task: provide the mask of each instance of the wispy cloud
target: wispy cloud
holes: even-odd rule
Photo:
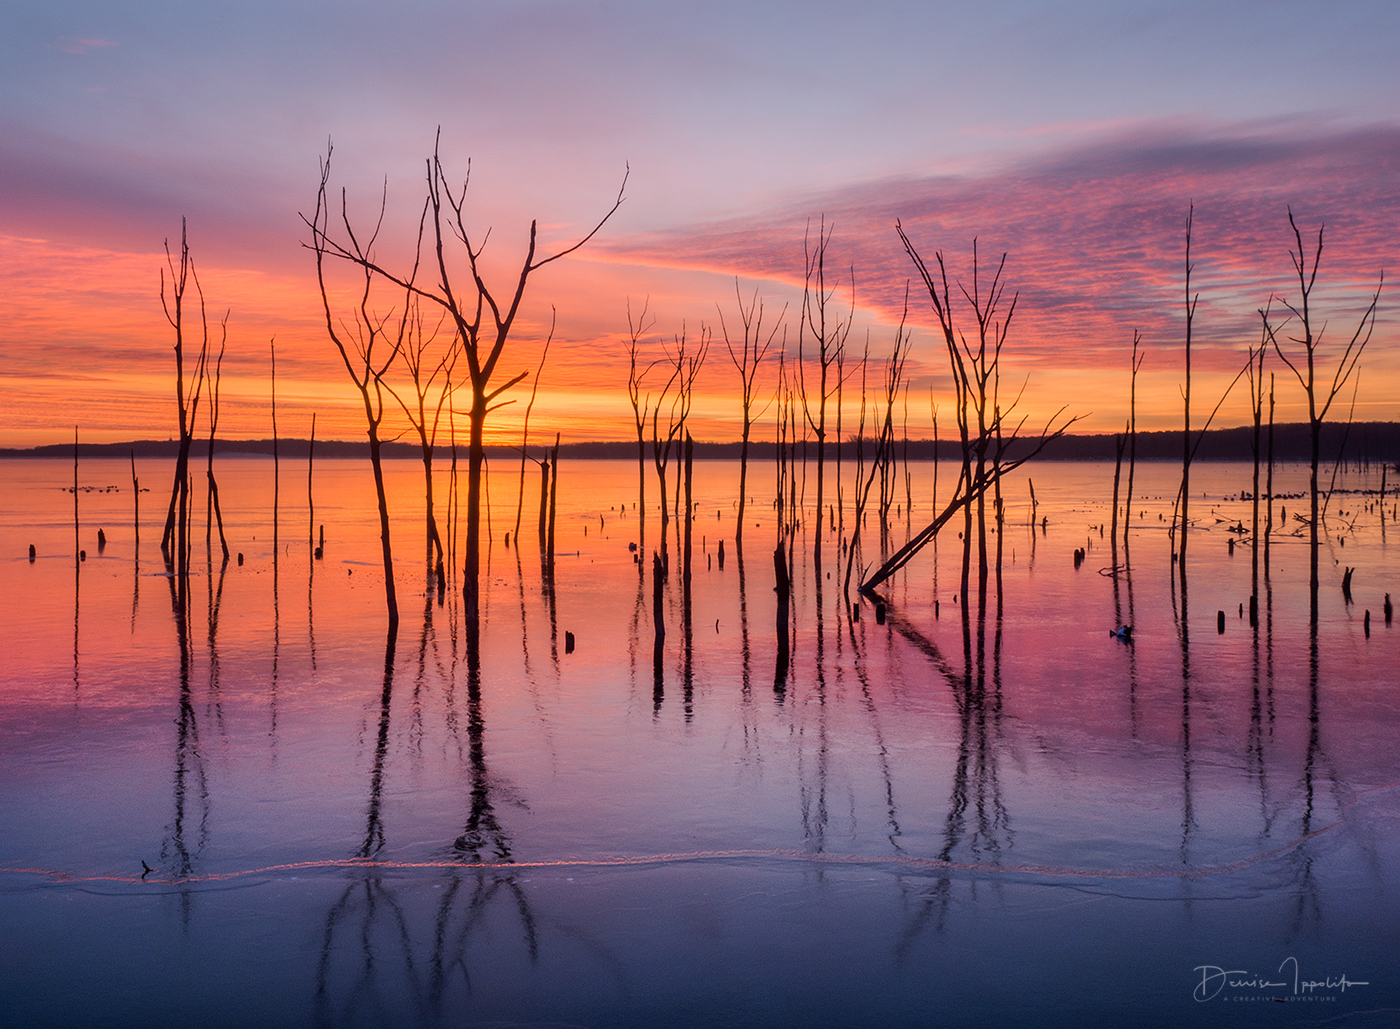
[[[1380,270],[1395,257],[1395,230],[1400,221],[1400,126],[1379,126],[1299,133],[1296,124],[1213,131],[1142,128],[982,175],[893,179],[836,190],[744,220],[688,226],[604,245],[618,259],[799,282],[804,225],[819,216],[836,225],[834,260],[854,268],[862,302],[895,319],[913,269],[893,230],[898,220],[929,262],[942,251],[951,276],[970,280],[972,243],[976,238],[984,267],[1008,252],[1007,281],[1020,292],[1018,352],[1030,359],[1087,367],[1117,359],[1136,326],[1158,345],[1176,345],[1184,296],[1185,228],[1189,207],[1195,205],[1193,290],[1202,292],[1198,328],[1205,348],[1226,348],[1216,364],[1234,364],[1234,350],[1257,331],[1257,308],[1291,286],[1289,205],[1307,234],[1326,224],[1322,282],[1345,307],[1359,290],[1374,287]]]
[[[116,42],[98,38],[63,36],[50,46],[68,54],[80,55],[95,50],[118,46]]]

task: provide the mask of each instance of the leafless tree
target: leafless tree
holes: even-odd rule
[[[1184,405],[1183,454],[1182,476],[1178,500],[1179,521],[1174,524],[1174,531],[1179,524],[1178,568],[1184,594],[1186,582],[1186,566],[1189,520],[1190,480],[1190,467],[1193,450],[1191,439],[1192,336],[1194,319],[1199,294],[1193,295],[1191,291],[1191,276],[1194,267],[1191,260],[1191,243],[1194,209],[1191,204],[1186,225],[1185,270],[1185,337],[1184,344],[1185,366],[1185,378],[1182,393]]]
[[[166,242],[167,265],[161,271],[160,295],[164,314],[175,333],[176,385],[179,439],[174,479],[161,546],[168,563],[178,552],[178,567],[182,574],[187,565],[190,508],[189,457],[203,385],[205,380],[209,348],[209,335],[203,295],[187,242],[186,223],[183,217],[178,264]],[[194,288],[198,306],[199,346],[194,362],[194,371],[187,381],[185,366],[186,322],[186,296],[190,285]]]
[[[1126,488],[1123,540],[1125,552],[1125,561],[1129,560],[1127,553],[1129,546],[1129,531],[1131,526],[1136,458],[1136,381],[1145,353],[1140,354],[1141,336],[1138,330],[1134,329],[1131,360],[1130,391],[1130,409],[1128,423],[1128,478]]]
[[[327,193],[330,170],[329,153],[321,165],[321,175],[314,217],[306,222],[312,231],[312,243],[327,330],[359,395],[363,405],[378,507],[390,642],[395,638],[399,619],[393,565],[389,516],[383,475],[381,427],[385,411],[385,376],[399,355],[409,333],[418,263],[402,285],[396,285],[397,313],[381,314],[375,305],[377,274],[370,257],[383,223],[383,207],[372,234],[362,243],[352,228],[343,191],[340,218],[350,249],[344,253],[363,255],[352,263],[358,272],[358,297],[345,316],[337,316],[332,309],[333,286],[328,277],[327,257],[343,257],[341,244],[332,243],[329,233],[331,214]]]
[[[879,424],[875,454],[863,486],[858,481],[855,499],[855,516],[847,557],[842,590],[848,597],[852,573],[861,553],[861,538],[870,492],[875,479],[887,465],[889,454],[894,445],[894,427],[893,410],[903,382],[905,364],[910,348],[911,338],[906,329],[908,303],[907,288],[905,302],[891,355],[886,364],[883,385],[883,412],[877,407],[875,417]],[[862,424],[864,420],[864,395],[862,401]],[[886,535],[883,524],[881,526],[882,539]]]
[[[694,383],[707,356],[709,344],[708,330],[702,325],[698,343],[689,339],[685,330],[675,339],[674,349],[666,348],[665,357],[671,371],[652,408],[652,438],[653,460],[657,475],[661,497],[661,535],[663,562],[667,562],[667,533],[670,521],[666,474],[673,447],[684,439],[686,425],[693,399]],[[662,432],[659,415],[664,406],[668,415],[666,427]],[[675,512],[678,518],[680,514],[678,503]],[[676,485],[679,490],[679,477]]]
[[[755,411],[755,398],[756,379],[761,362],[766,357],[783,322],[786,305],[765,339],[763,335],[764,306],[756,288],[746,307],[736,276],[735,283],[736,304],[743,333],[741,341],[730,338],[721,308],[719,312],[722,333],[728,353],[740,377],[743,418],[741,439],[739,497],[735,533],[735,546],[741,548],[744,522],[748,455],[752,427],[755,421],[764,415],[773,401],[771,397],[762,408]]]
[[[1317,326],[1312,301],[1323,249],[1323,226],[1319,227],[1315,246],[1309,256],[1290,207],[1288,217],[1295,248],[1290,255],[1299,286],[1297,299],[1276,298],[1290,314],[1287,321],[1296,322],[1300,334],[1288,337],[1290,356],[1280,342],[1279,334],[1287,323],[1273,320],[1268,309],[1259,310],[1264,332],[1277,355],[1294,374],[1307,396],[1310,450],[1310,565],[1311,624],[1316,625],[1318,617],[1319,469],[1321,428],[1333,403],[1354,373],[1373,332],[1384,273],[1338,358],[1329,383],[1318,367],[1319,353],[1326,325]]]
[[[651,410],[651,394],[642,392],[645,378],[654,366],[654,362],[641,366],[640,361],[641,337],[647,333],[654,323],[647,320],[649,301],[645,301],[639,315],[634,320],[629,299],[627,309],[629,335],[627,349],[629,362],[628,395],[633,412],[636,435],[638,470],[638,517],[639,521],[638,564],[639,575],[645,574],[645,535],[646,513],[645,489],[646,473],[645,469],[646,443],[645,435]]]
[[[220,323],[220,338],[219,349],[209,381],[208,440],[206,474],[209,510],[206,514],[206,548],[210,547],[211,539],[210,513],[217,524],[223,561],[228,562],[230,554],[225,534],[217,482],[214,471],[215,441],[220,412],[221,368],[226,349],[228,313]]]
[[[962,296],[971,307],[977,327],[974,343],[956,327],[946,266],[941,252],[936,253],[937,276],[925,263],[898,221],[895,227],[909,257],[919,272],[939,321],[950,363],[957,398],[956,409],[962,441],[962,470],[950,500],[934,519],[861,583],[860,591],[869,593],[919,552],[957,512],[963,511],[965,524],[962,587],[964,611],[968,594],[970,515],[972,504],[978,504],[982,542],[979,548],[979,594],[985,599],[987,569],[983,497],[1000,479],[1039,454],[1050,441],[1060,437],[1078,418],[1061,419],[1063,408],[1052,414],[1037,437],[1023,441],[1020,434],[1026,420],[1009,421],[1022,399],[1019,393],[1003,408],[999,400],[1000,357],[1016,302],[1014,295],[1003,318],[999,312],[1005,288],[1001,280],[1006,258],[1002,258],[985,292],[979,280],[975,242],[972,287],[958,283]],[[977,418],[976,436],[971,433],[972,418]]]
[[[537,252],[537,221],[531,221],[525,254],[509,290],[499,295],[486,283],[480,259],[491,233],[478,234],[468,224],[466,201],[470,164],[460,186],[454,186],[442,164],[438,142],[426,164],[426,198],[419,218],[416,252],[409,272],[390,271],[380,263],[372,247],[362,246],[352,228],[344,192],[341,203],[343,231],[331,234],[325,213],[331,150],[324,161],[316,216],[309,221],[319,262],[325,255],[351,263],[373,276],[442,309],[456,333],[465,363],[470,403],[468,422],[467,526],[463,582],[465,615],[472,626],[478,623],[484,434],[487,415],[498,406],[497,398],[528,375],[526,370],[498,384],[497,371],[516,322],[530,277],[543,267],[575,251],[591,240],[622,204],[626,175],[614,203],[592,229],[576,242],[542,258]],[[421,285],[416,275],[426,247],[437,281]],[[385,214],[381,201],[380,224]]]
[[[526,465],[528,459],[529,437],[529,425],[541,375],[546,362],[557,320],[557,311],[551,305],[551,327],[543,346],[540,359],[533,378],[530,398],[527,404],[523,422],[521,452],[521,460],[518,486],[517,513],[512,538],[518,548],[519,531],[523,510],[523,500]]]
[[[444,409],[455,387],[453,373],[461,352],[456,334],[448,335],[444,342],[439,344],[444,319],[440,317],[431,331],[425,328],[420,298],[414,296],[408,302],[410,314],[400,352],[400,362],[406,371],[412,395],[407,397],[387,379],[384,384],[404,413],[419,440],[421,459],[424,467],[426,549],[428,566],[440,585],[445,581],[444,548],[436,519],[432,462]]]
[[[804,285],[802,315],[799,324],[797,364],[798,389],[805,421],[816,437],[817,475],[814,551],[819,566],[824,490],[824,474],[828,403],[837,392],[840,376],[837,366],[841,359],[854,315],[854,273],[850,275],[851,303],[844,316],[837,314],[834,303],[839,281],[829,285],[825,259],[834,229],[826,228],[824,218],[820,221],[817,241],[810,240],[810,228],[804,236]],[[807,380],[808,351],[813,351],[817,366],[813,374],[816,379],[815,391],[809,391]]]

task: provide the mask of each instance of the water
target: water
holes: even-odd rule
[[[1247,467],[1198,465],[1184,633],[1165,523],[1176,484],[1170,466],[1140,467],[1129,575],[1115,575],[1107,533],[1112,467],[1064,464],[1030,468],[1045,525],[1032,527],[1024,475],[1008,482],[1001,592],[961,617],[957,522],[888,585],[889,621],[844,618],[837,546],[826,546],[819,590],[808,536],[797,541],[791,672],[777,669],[770,465],[753,468],[742,560],[733,543],[736,465],[699,462],[689,606],[673,538],[660,678],[653,667],[652,580],[634,565],[636,466],[622,461],[562,465],[554,588],[544,588],[535,536],[536,475],[529,476],[519,552],[500,543],[514,527],[517,467],[494,468],[479,674],[470,669],[456,589],[439,605],[424,578],[420,465],[389,467],[402,623],[387,674],[382,581],[370,474],[360,462],[319,462],[313,491],[327,557],[310,559],[305,463],[283,464],[275,529],[270,461],[228,456],[218,466],[233,563],[205,560],[203,511],[198,512],[189,622],[183,641],[158,546],[169,467],[142,462],[138,548],[127,463],[82,464],[76,563],[70,463],[19,460],[0,465],[0,590],[8,600],[0,643],[0,1023],[19,1025],[975,1025],[1392,1024],[1400,1007],[1396,842],[1400,804],[1398,626],[1385,625],[1381,600],[1400,580],[1374,496],[1337,493],[1323,550],[1318,633],[1308,631],[1307,550],[1289,498],[1283,531],[1273,536],[1257,634],[1239,611],[1251,593],[1250,550],[1228,526],[1250,520]],[[931,468],[913,467],[914,518],[900,508],[893,544],[930,517]],[[1306,470],[1282,469],[1277,492],[1301,492]],[[1107,635],[1125,621],[1136,626],[1131,646]],[[1342,569],[1355,566],[1351,604],[1340,591]],[[865,563],[880,552],[867,527]],[[1346,489],[1378,485],[1353,473]]]

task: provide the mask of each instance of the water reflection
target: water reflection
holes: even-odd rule
[[[382,812],[385,765],[388,749],[394,673],[394,663],[397,639],[396,631],[391,628],[386,637],[375,748],[371,770],[365,832],[362,843],[356,853],[361,858],[371,858],[385,846],[385,837]]]
[[[188,912],[203,883],[251,852],[352,861],[345,883],[314,874],[311,926],[323,949],[301,967],[323,1025],[434,1018],[494,973],[492,948],[505,947],[519,970],[553,959],[558,919],[531,881],[557,862],[613,857],[676,870],[665,897],[701,926],[728,916],[709,891],[716,881],[745,881],[745,902],[780,895],[778,863],[802,869],[792,910],[825,911],[848,862],[871,897],[899,894],[902,910],[860,923],[858,945],[919,968],[929,950],[967,944],[973,907],[997,947],[1015,935],[1027,892],[1073,880],[1103,898],[1150,891],[1161,903],[1142,925],[1179,918],[1167,934],[1184,947],[1203,919],[1200,897],[1248,896],[1302,946],[1351,927],[1336,894],[1372,880],[1345,847],[1308,840],[1352,840],[1354,784],[1395,781],[1395,764],[1376,740],[1394,707],[1374,668],[1395,637],[1351,638],[1339,619],[1309,634],[1293,550],[1261,542],[1259,617],[1246,635],[1194,631],[1186,599],[1214,614],[1217,595],[1250,581],[1249,569],[1212,569],[1199,548],[1188,579],[1137,532],[1104,574],[1071,579],[1061,567],[1069,530],[1032,530],[1048,554],[1034,570],[1017,563],[995,504],[987,583],[969,580],[968,603],[939,619],[937,562],[892,584],[883,627],[867,607],[848,619],[824,574],[832,558],[799,544],[728,554],[733,570],[693,568],[693,529],[678,521],[676,580],[604,538],[545,587],[528,555],[491,586],[508,592],[468,625],[453,593],[440,608],[425,588],[421,622],[388,636],[349,576],[306,574],[308,633],[280,634],[278,554],[268,582],[207,554],[192,576],[169,575],[170,611],[138,610],[139,564],[108,579],[74,562],[74,683],[81,654],[85,706],[108,679],[125,684],[102,615],[143,648],[131,664],[161,653],[171,667],[154,716],[113,690],[102,731],[121,743],[132,726],[160,733],[159,755],[122,756],[134,782],[154,764],[158,811],[131,850],[162,840],[157,880],[179,880],[189,927],[222,927],[213,903]],[[47,573],[54,632],[47,686],[67,687],[67,567],[56,560]],[[581,889],[562,909],[581,923],[614,916],[629,941],[644,905],[618,914]],[[710,940],[689,922],[673,932],[676,965],[694,961]],[[562,624],[590,642],[569,659],[541,655]],[[268,657],[281,763],[266,761]],[[653,704],[645,704],[648,585],[652,589]],[[753,677],[767,678],[771,658],[777,704],[753,703]],[[1104,639],[1110,620],[1140,626],[1136,643]],[[560,550],[574,553],[573,516],[561,519]],[[634,967],[636,943],[624,943],[609,959]],[[50,764],[77,766],[60,746]],[[339,769],[361,769],[347,788]],[[673,717],[661,719],[669,684]]]
[[[530,964],[539,961],[539,935],[532,904],[517,876],[507,868],[513,861],[511,837],[499,818],[496,781],[488,769],[480,636],[469,620],[465,629],[467,813],[464,828],[445,849],[451,860],[470,866],[489,865],[495,867],[450,869],[433,888],[441,891],[430,917],[421,903],[401,897],[402,890],[421,900],[416,884],[392,881],[377,866],[351,871],[352,878],[325,916],[316,980],[316,1018],[319,1025],[343,1025],[400,1020],[407,1009],[418,1019],[439,1017],[453,988],[473,992],[473,951],[484,946],[499,948],[501,926],[512,921]],[[369,861],[384,853],[387,843],[383,810],[395,666],[395,635],[386,638],[377,738],[371,773],[365,839],[355,856]],[[454,689],[458,668],[455,658],[442,672],[449,714],[455,712]],[[430,635],[432,604],[429,596],[422,640]]]
[[[896,609],[887,608],[887,624],[923,655],[951,692],[957,716],[958,737],[946,811],[940,833],[941,845],[934,856],[946,865],[960,860],[997,867],[1016,842],[1010,812],[1002,789],[1000,768],[1002,739],[1001,628],[1000,618],[993,624],[992,667],[987,666],[985,605],[978,604],[981,614],[974,626],[965,605],[961,606],[964,661],[959,668],[934,642]],[[945,872],[930,886],[916,885],[914,907],[897,944],[897,954],[902,957],[926,927],[941,933],[945,929],[953,895],[954,878]],[[977,879],[971,879],[970,887],[976,897]],[[897,826],[891,806],[891,823]]]

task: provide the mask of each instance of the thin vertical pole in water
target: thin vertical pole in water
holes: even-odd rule
[[[935,513],[939,510],[938,503],[938,460],[939,456],[937,411],[935,406],[932,412],[934,446],[933,451],[932,509]]]
[[[774,550],[773,559],[775,578],[775,591],[777,595],[776,629],[777,639],[777,655],[775,673],[775,691],[780,693],[785,689],[788,665],[790,660],[789,647],[789,621],[791,585],[785,549],[780,545]]]
[[[1274,433],[1275,400],[1274,395],[1274,376],[1271,372],[1269,391],[1269,416],[1267,432],[1266,517],[1264,536],[1264,551],[1265,577],[1267,583],[1269,571],[1270,543],[1273,524],[1273,513]]]
[[[141,480],[136,478],[136,451],[130,451],[130,458],[132,458],[132,517],[133,541],[137,546],[141,546]]]
[[[1385,520],[1384,506],[1386,490],[1386,475],[1388,468],[1388,462],[1382,462],[1382,477],[1379,495],[1380,522],[1383,529],[1384,528]]]
[[[541,479],[538,524],[538,535],[541,551],[545,552],[547,539],[547,522],[549,506],[551,458],[549,449],[545,448],[543,458],[540,463]]]
[[[273,532],[274,566],[276,559],[276,551],[278,544],[278,522],[280,479],[280,462],[278,433],[276,419],[276,401],[275,380],[276,376],[275,353],[275,338],[270,342],[271,362],[271,415],[273,438],[274,478],[273,519]]]
[[[1251,376],[1251,402],[1253,421],[1251,441],[1252,459],[1252,513],[1251,536],[1251,593],[1249,605],[1249,618],[1251,627],[1258,628],[1259,556],[1260,472],[1261,454],[1261,428],[1263,401],[1262,371],[1267,339],[1262,339],[1257,363],[1257,373]]]
[[[551,459],[547,543],[547,560],[551,578],[554,570],[556,508],[557,490],[557,475],[559,460],[559,434],[556,432],[556,440],[551,452]]]
[[[73,452],[74,464],[73,494],[74,498],[74,534],[75,542],[74,565],[74,614],[73,661],[73,680],[76,693],[80,688],[79,657],[79,632],[80,586],[82,555],[80,540],[78,485],[78,428],[75,424],[74,433],[74,448]]]
[[[317,413],[313,412],[308,447],[308,473],[307,478],[308,500],[308,538],[309,550],[315,551],[315,527],[314,500],[312,488],[313,484],[314,452],[316,417]]]
[[[78,428],[75,424],[74,433],[73,460],[74,473],[73,478],[74,516],[75,562],[79,560],[81,551],[80,540],[79,515],[79,502],[78,498],[79,486]]]
[[[1130,410],[1128,430],[1128,476],[1124,506],[1124,521],[1123,538],[1126,560],[1133,502],[1136,456],[1136,380],[1144,355],[1138,356],[1142,336],[1135,328],[1134,332],[1130,384]]]
[[[1114,435],[1116,455],[1113,485],[1113,505],[1112,509],[1110,537],[1114,551],[1116,552],[1117,542],[1117,531],[1119,512],[1120,479],[1125,441],[1125,436],[1116,434]]]
[[[693,510],[692,488],[693,472],[693,439],[687,431],[684,442],[683,457],[684,491],[686,506],[686,513],[684,525],[684,537],[682,561],[682,574],[683,584],[688,587],[691,580],[691,562]]]
[[[654,632],[653,665],[654,685],[654,713],[659,711],[664,692],[664,643],[666,631],[664,617],[663,586],[665,579],[665,566],[659,553],[654,551],[652,568],[653,588],[652,616]]]
[[[1180,525],[1181,537],[1178,550],[1179,556],[1178,568],[1184,593],[1185,586],[1189,515],[1191,446],[1191,352],[1193,320],[1196,305],[1192,298],[1190,281],[1192,268],[1190,253],[1193,210],[1193,204],[1188,214],[1186,231],[1185,274],[1185,383],[1183,392],[1184,404],[1183,455],[1182,475],[1180,489]]]

